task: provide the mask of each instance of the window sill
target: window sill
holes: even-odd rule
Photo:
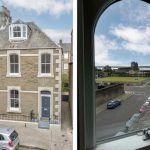
[[[120,150],[121,147],[121,150],[134,150],[143,149],[145,147],[150,146],[150,139],[149,139],[145,141],[143,141],[142,137],[139,133],[139,136],[138,133],[142,132],[140,131],[136,134],[132,135],[121,138],[118,137],[117,139],[115,138],[116,140],[109,141],[109,142],[98,144],[95,149],[96,150]]]
[[[21,74],[7,74],[6,77],[21,77]]]
[[[38,74],[37,78],[38,77],[54,77],[54,74]]]
[[[13,37],[8,39],[11,41],[15,41],[15,40],[19,41],[23,40],[27,40],[27,37]]]
[[[21,113],[21,109],[16,109],[10,108],[6,111],[8,112]]]

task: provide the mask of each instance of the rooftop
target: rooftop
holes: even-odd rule
[[[31,32],[27,40],[20,42],[10,42],[9,39],[9,26],[8,24],[4,30],[0,30],[0,49],[8,49],[12,48],[10,49],[27,48],[25,49],[32,48],[38,48],[49,47],[58,48],[59,46],[50,39],[34,22],[24,22],[25,25],[26,23],[31,30]],[[19,20],[15,22],[15,23],[19,23]],[[21,21],[20,22],[21,24]]]
[[[71,50],[71,43],[63,43],[61,39],[58,44],[63,48],[63,52],[70,52]]]

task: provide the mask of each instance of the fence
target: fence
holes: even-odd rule
[[[34,122],[38,122],[39,121],[38,118],[33,118],[31,121],[31,116],[27,115],[15,114],[0,114],[0,120],[10,120],[19,121]],[[49,120],[50,124],[60,124],[60,117],[54,115],[53,118],[53,120],[49,119],[51,120]]]
[[[3,120],[8,120],[21,121],[29,121],[27,122],[31,121],[30,116],[24,115],[10,114],[0,114],[0,119]]]

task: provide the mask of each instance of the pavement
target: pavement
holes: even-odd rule
[[[19,134],[20,142],[20,146],[19,150],[31,150],[29,149],[36,150],[72,150],[72,129],[71,116],[69,108],[69,103],[67,102],[62,101],[62,117],[61,121],[62,125],[61,126],[59,125],[50,124],[50,128],[48,129],[42,129],[38,128],[38,123],[29,122],[17,121],[4,120],[0,120],[0,127],[11,127],[16,129],[16,130]]]
[[[64,131],[71,131],[72,129],[71,114],[70,112],[72,111],[70,110],[68,101],[62,101],[61,106],[62,106],[61,109],[61,129]]]
[[[32,122],[15,121],[9,120],[0,120],[0,127],[11,127],[15,129],[18,132],[20,140],[20,145],[19,150],[63,150],[72,150],[72,141],[73,143],[72,136],[72,129],[71,116],[69,108],[69,103],[64,101],[62,101],[62,106],[61,111],[62,109],[62,113],[61,124],[63,125],[58,125],[50,124],[50,128],[48,129],[44,129],[38,128],[38,123]]]
[[[18,150],[22,150],[25,148],[29,150],[35,148],[33,149],[50,150],[72,150],[72,131],[70,130],[62,131],[60,125],[50,125],[50,129],[42,129],[38,128],[38,123],[26,122],[18,121],[0,120],[0,127],[13,127],[18,132],[20,140],[20,144],[22,148]]]

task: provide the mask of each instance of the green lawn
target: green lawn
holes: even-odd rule
[[[140,82],[145,80],[149,78],[147,77],[104,77],[100,78],[97,78],[96,81],[102,81],[115,82],[131,82],[135,83],[136,82]]]

